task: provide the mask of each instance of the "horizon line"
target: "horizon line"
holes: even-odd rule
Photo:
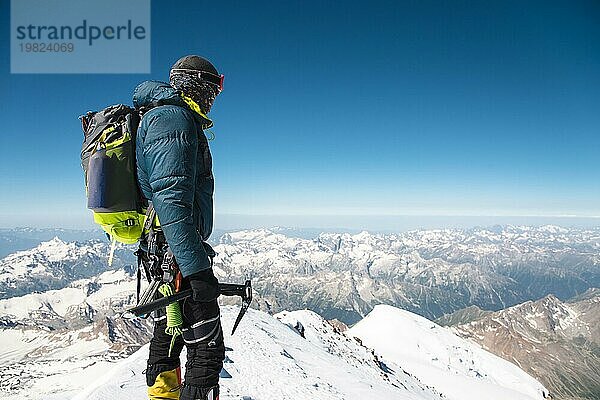
[[[281,213],[271,214],[255,214],[233,213],[216,213],[215,216],[233,216],[256,217],[305,217],[303,216],[316,217],[464,217],[492,217],[496,218],[513,217],[544,218],[579,218],[600,219],[600,215],[587,215],[565,214],[559,214],[555,215],[549,214],[398,214],[394,213],[370,214],[330,214],[326,213],[286,214]]]

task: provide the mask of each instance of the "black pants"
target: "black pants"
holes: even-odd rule
[[[184,385],[181,391],[180,400],[195,400],[197,395],[206,389],[217,385],[225,354],[219,309],[217,301],[203,303],[194,301],[189,298],[180,302],[184,323],[182,335],[177,338],[169,356],[169,352],[172,336],[165,333],[166,323],[166,317],[164,311],[156,313],[155,318],[154,334],[150,344],[150,349],[146,376],[148,386],[152,386],[157,376],[162,372],[171,370],[180,366],[180,354],[185,344],[187,351],[187,358]]]

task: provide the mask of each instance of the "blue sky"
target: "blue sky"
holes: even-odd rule
[[[220,215],[234,214],[286,224],[285,216],[294,216],[294,224],[302,225],[303,216],[327,216],[335,225],[335,217],[402,215],[467,216],[600,216],[600,23],[600,3],[595,0],[559,1],[494,1],[286,2],[225,2],[153,1],[152,6],[152,73],[144,75],[49,75],[10,75],[9,70],[9,1],[1,0],[0,83],[2,131],[0,144],[0,226],[27,225],[87,225],[90,217],[86,210],[79,154],[82,136],[77,115],[118,102],[130,102],[132,89],[143,79],[166,79],[170,65],[183,54],[201,54],[212,60],[225,76],[225,88],[213,108],[216,138],[211,145],[215,165],[217,226]]]

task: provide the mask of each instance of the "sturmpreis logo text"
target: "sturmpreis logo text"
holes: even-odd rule
[[[150,73],[150,0],[11,0],[11,73]]]

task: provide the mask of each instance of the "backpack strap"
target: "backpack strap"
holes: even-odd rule
[[[156,211],[151,201],[150,203],[149,201],[145,216],[145,220],[143,228],[143,232],[149,231],[151,230],[153,226],[153,222],[156,216]]]
[[[153,265],[157,258],[157,239],[156,234],[153,223],[156,216],[156,212],[152,203],[153,202],[148,202],[148,207],[146,211],[144,224],[142,232],[143,235],[147,235],[146,239],[148,248],[147,249],[148,255]]]
[[[116,239],[113,235],[111,238],[110,236],[111,241],[111,245],[108,260],[108,266],[112,266],[113,261],[114,257],[114,253],[116,248]]]
[[[136,304],[139,304],[140,300],[141,286],[141,276],[142,260],[142,256],[136,252],[137,257],[138,257],[137,269],[136,296]]]

